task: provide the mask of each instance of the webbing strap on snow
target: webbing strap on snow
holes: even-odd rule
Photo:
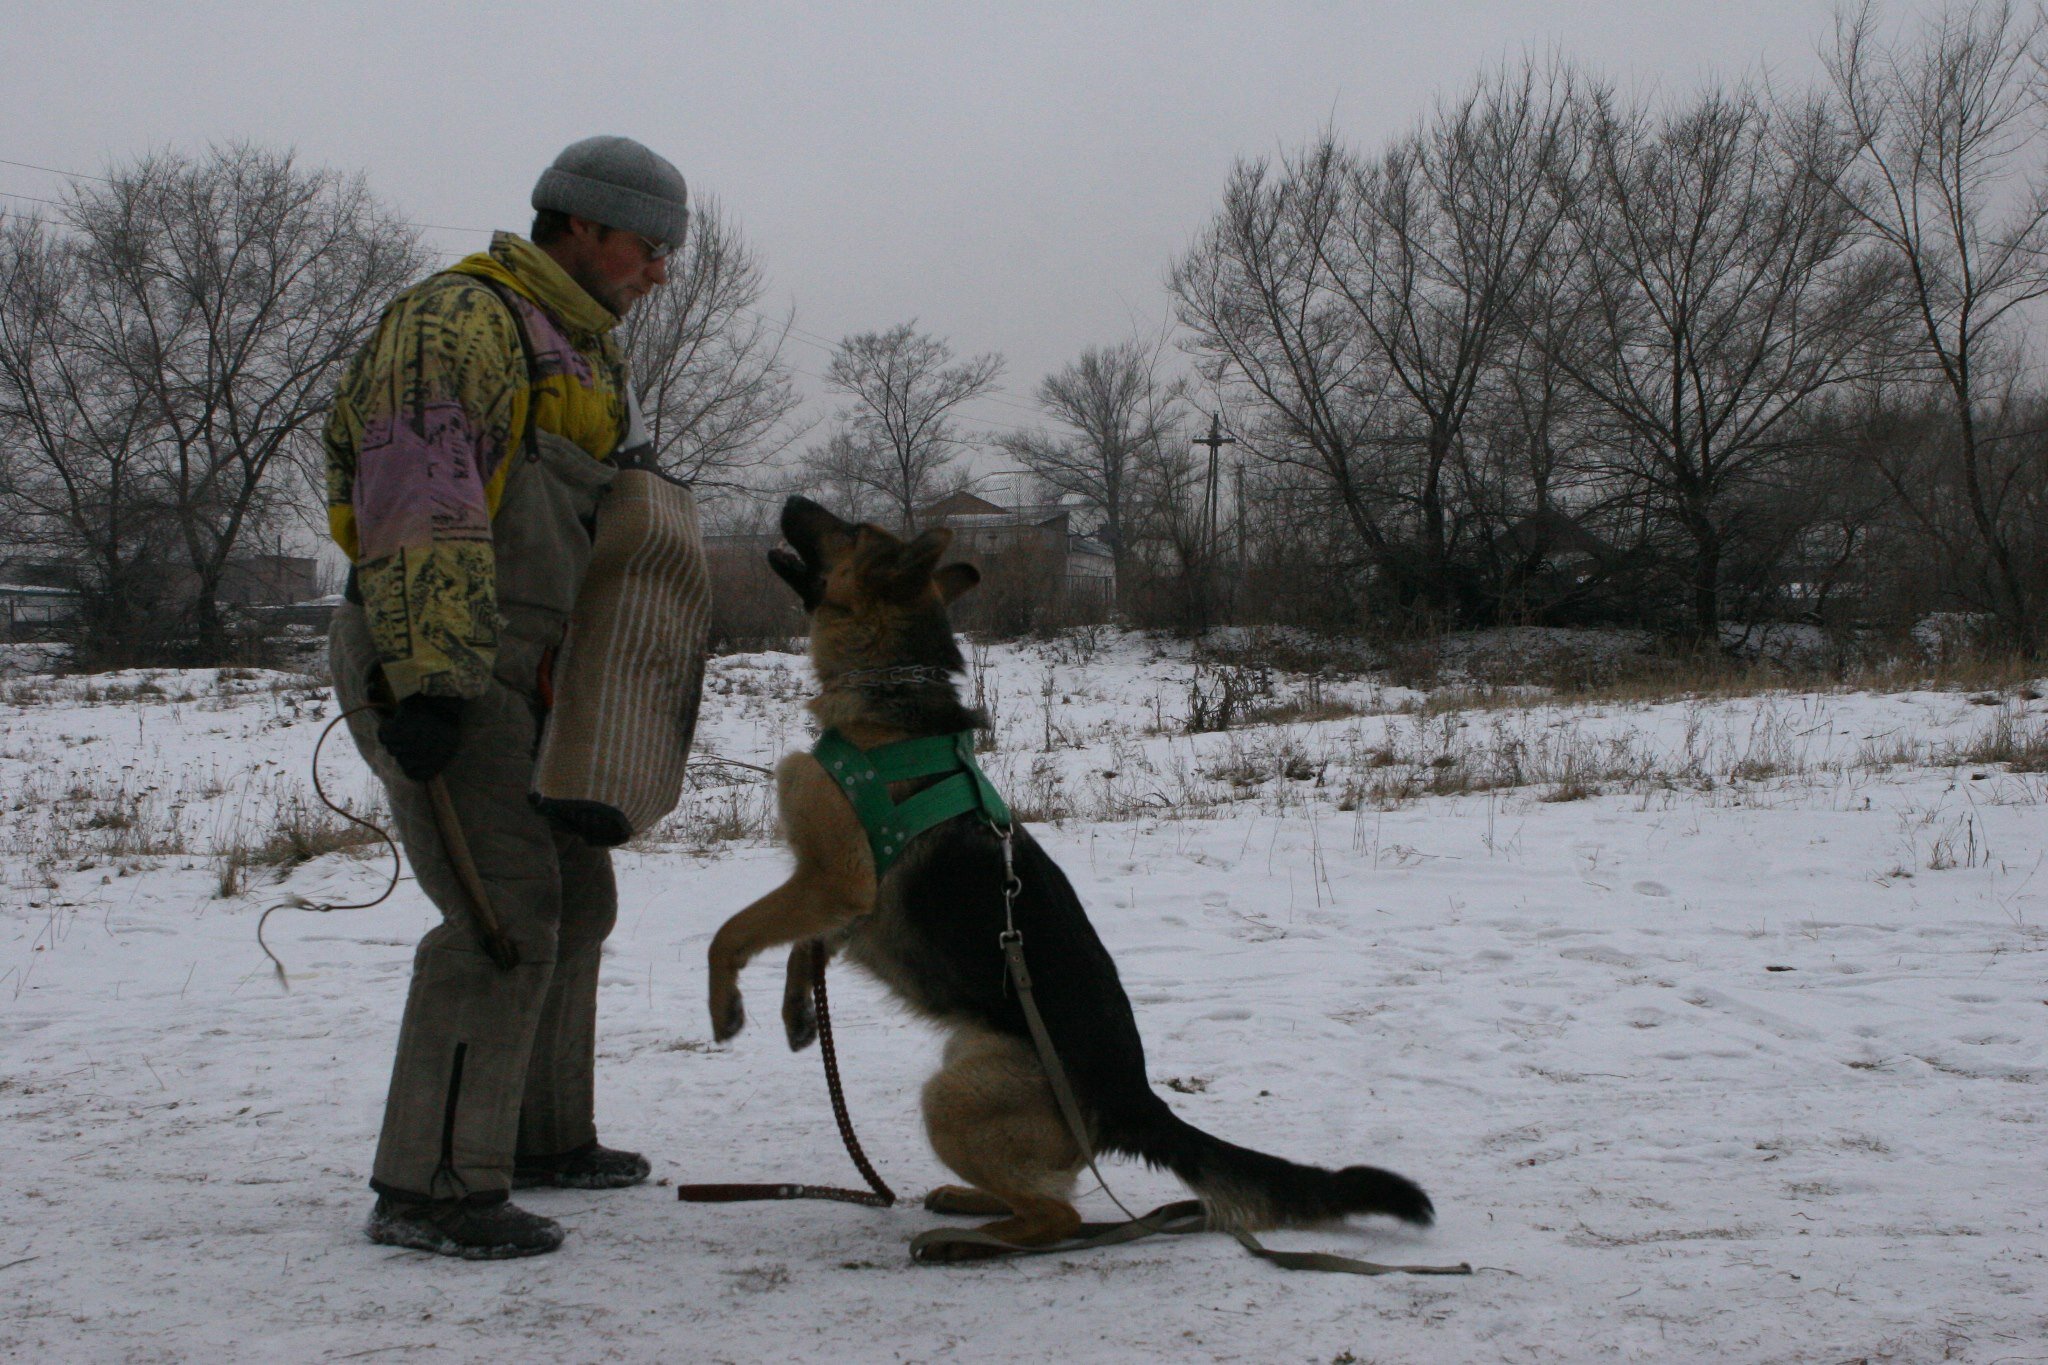
[[[1022,935],[1011,926],[1000,938],[1007,970],[1017,992],[1042,1070],[1046,1075],[1067,1126],[1091,1172],[1103,1189],[1128,1219],[1137,1219],[1114,1193],[1096,1165],[1093,1146],[1079,1104],[1038,1009],[1022,947]],[[1010,836],[1006,831],[1004,838],[1006,864],[1010,859]],[[1007,880],[1014,881],[1014,873]]]
[[[1212,1225],[1200,1200],[1174,1202],[1122,1223],[1083,1224],[1076,1236],[1047,1247],[1023,1247],[977,1230],[933,1229],[912,1239],[911,1259],[928,1265],[999,1257],[1054,1254],[1099,1249],[1163,1233],[1180,1234],[1210,1230]],[[1093,1149],[1078,1102],[1037,1007],[1019,932],[1010,917],[999,942],[1041,1065],[1069,1130],[1090,1169],[1112,1200],[1129,1215],[1095,1165]],[[1439,1266],[1388,1265],[1322,1252],[1277,1251],[1264,1246],[1248,1230],[1228,1228],[1242,1247],[1279,1268],[1372,1276],[1387,1274],[1470,1275],[1471,1265]],[[1006,918],[1019,886],[1011,866],[1011,839],[1008,830],[1002,830],[1006,869]]]
[[[1200,1200],[1185,1200],[1166,1204],[1140,1217],[1123,1222],[1083,1224],[1073,1237],[1047,1247],[1022,1247],[974,1230],[935,1229],[920,1235],[911,1244],[913,1260],[929,1265],[993,1257],[1052,1255],[1105,1248],[1156,1235],[1180,1235],[1214,1230]],[[1247,1250],[1281,1268],[1372,1276],[1396,1273],[1427,1275],[1471,1275],[1469,1263],[1449,1266],[1383,1264],[1321,1252],[1278,1251],[1265,1247],[1250,1233],[1238,1229],[1231,1234]]]

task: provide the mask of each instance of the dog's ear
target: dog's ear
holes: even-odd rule
[[[854,546],[856,528],[818,504],[800,496],[792,496],[786,500],[781,516],[781,530],[784,537],[808,565],[821,574],[829,569]]]
[[[933,582],[940,595],[942,602],[949,604],[977,585],[980,580],[980,573],[972,565],[963,562],[948,565],[938,570],[933,576]]]
[[[823,597],[823,580],[819,572],[797,555],[778,547],[768,552],[767,559],[770,566],[798,595],[806,612],[813,612]]]

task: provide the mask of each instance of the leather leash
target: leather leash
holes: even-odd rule
[[[849,1155],[870,1188],[866,1191],[806,1184],[746,1183],[714,1183],[677,1185],[677,1199],[684,1202],[713,1203],[777,1200],[820,1199],[876,1207],[891,1207],[898,1198],[876,1171],[856,1138],[844,1096],[830,1021],[826,979],[826,953],[815,941],[801,948],[809,957],[812,996],[818,1029],[818,1039],[834,1115]]]
[[[505,935],[491,904],[488,891],[476,865],[444,778],[438,774],[423,783],[429,797],[435,825],[443,848],[470,903],[471,916],[487,954],[501,970],[511,971],[520,964],[516,945]]]

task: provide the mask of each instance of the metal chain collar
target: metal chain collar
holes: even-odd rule
[[[952,672],[946,668],[926,665],[897,665],[850,670],[832,679],[829,685],[865,689],[874,689],[910,685],[952,685]]]

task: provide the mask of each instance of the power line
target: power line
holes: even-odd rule
[[[0,164],[25,169],[40,171],[74,178],[89,179],[107,183],[114,183],[110,178],[24,162],[0,158]]]

